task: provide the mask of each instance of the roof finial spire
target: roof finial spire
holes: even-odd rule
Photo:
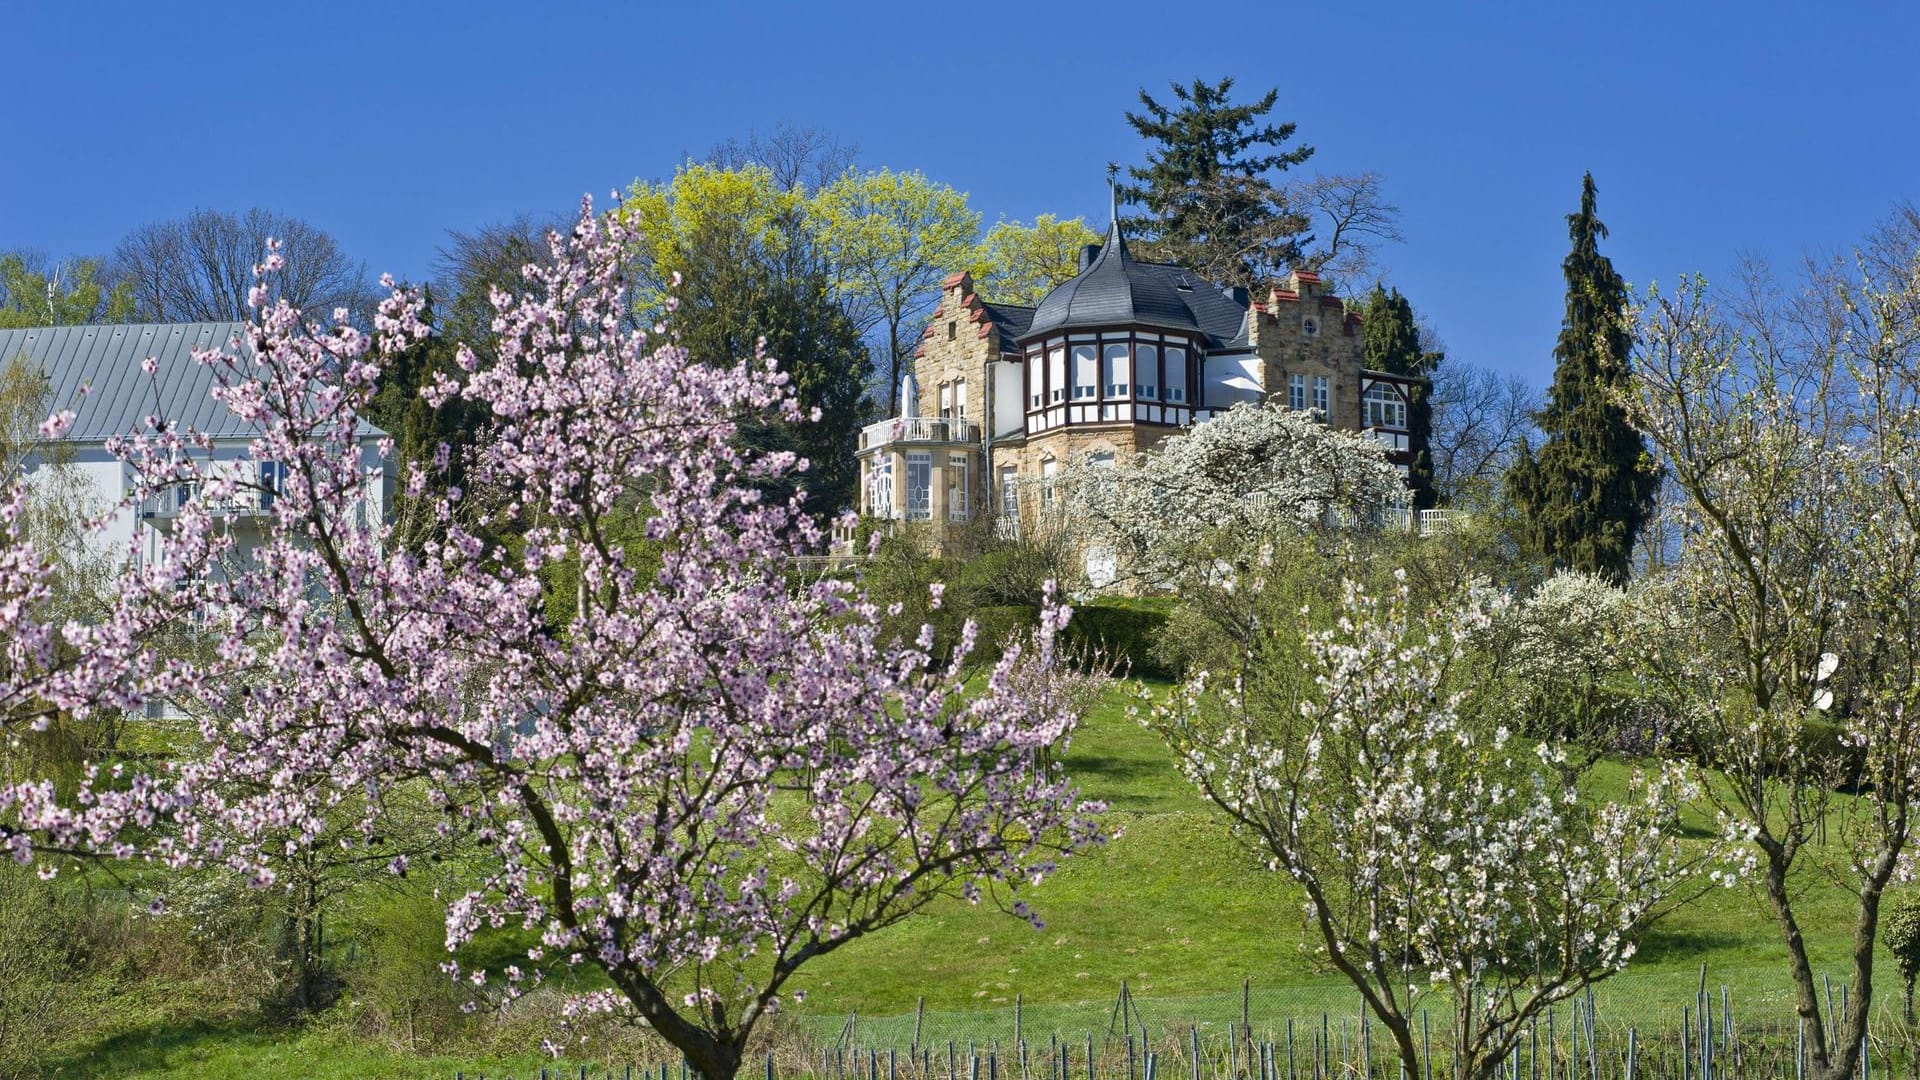
[[[1117,176],[1121,166],[1115,161],[1108,161],[1106,168],[1107,178],[1109,183],[1110,195],[1110,222],[1112,227],[1117,227],[1118,219]]]

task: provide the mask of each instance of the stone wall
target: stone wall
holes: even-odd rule
[[[1357,430],[1362,427],[1361,380],[1363,345],[1358,314],[1348,315],[1340,298],[1324,293],[1318,275],[1294,270],[1283,285],[1272,288],[1265,299],[1254,303],[1248,336],[1262,362],[1262,382],[1269,397],[1287,403],[1289,376],[1298,373],[1308,378],[1308,406],[1312,405],[1311,380],[1317,376],[1330,378],[1330,420],[1336,427]]]
[[[939,398],[941,385],[964,381],[966,402],[962,412],[967,419],[984,425],[990,421],[985,399],[990,379],[987,365],[1000,358],[998,334],[976,293],[969,273],[952,274],[943,284],[941,298],[915,351],[915,373],[920,387],[919,414],[932,417],[940,414]]]

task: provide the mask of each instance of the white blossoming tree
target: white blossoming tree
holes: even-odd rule
[[[1051,480],[1055,506],[1083,535],[1116,545],[1123,568],[1143,582],[1179,584],[1196,574],[1212,576],[1219,551],[1236,551],[1250,558],[1263,542],[1280,533],[1296,533],[1331,521],[1370,524],[1388,507],[1406,501],[1406,485],[1378,443],[1359,434],[1334,429],[1306,414],[1271,403],[1243,403],[1147,452],[1109,463],[1086,460],[1067,463]]]
[[[1814,1077],[1854,1076],[1869,1016],[1881,899],[1912,857],[1912,834],[1920,789],[1920,480],[1920,219],[1911,219],[1879,235],[1854,264],[1818,269],[1789,297],[1761,278],[1729,300],[1690,279],[1672,296],[1653,295],[1641,309],[1637,417],[1681,493],[1684,545],[1676,568],[1659,583],[1670,631],[1645,662],[1700,756],[1724,770],[1728,782],[1708,789],[1731,834],[1751,843],[1763,892],[1785,947]],[[1828,1013],[1804,935],[1794,882],[1808,872],[1831,874],[1858,896],[1848,963],[1855,998],[1841,1016]],[[1856,786],[1850,807],[1839,814],[1833,797],[1844,777]]]
[[[1461,686],[1473,684],[1474,646],[1503,604],[1478,591],[1446,610],[1416,614],[1404,582],[1388,596],[1371,596],[1349,582],[1331,628],[1304,634],[1279,611],[1249,643],[1240,678],[1223,685],[1200,674],[1154,712],[1151,723],[1170,741],[1190,777],[1277,871],[1293,879],[1305,893],[1307,919],[1327,960],[1353,983],[1395,1044],[1405,1076],[1422,1076],[1429,1064],[1462,1080],[1492,1077],[1537,1015],[1624,967],[1645,927],[1701,887],[1701,864],[1711,851],[1681,844],[1678,814],[1695,785],[1678,766],[1636,773],[1620,802],[1594,802],[1580,795],[1581,772],[1555,744],[1525,742],[1485,720]],[[1452,1012],[1451,1033],[1430,1063],[1415,1019],[1422,1007],[1438,1001]]]

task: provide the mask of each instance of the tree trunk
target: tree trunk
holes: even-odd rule
[[[1816,1076],[1829,1076],[1828,1033],[1820,1010],[1818,993],[1802,933],[1798,925],[1787,886],[1788,865],[1784,855],[1774,846],[1762,846],[1765,857],[1764,886],[1786,944],[1796,1000],[1796,1013],[1805,1026],[1807,1035],[1806,1047],[1812,1073]]]

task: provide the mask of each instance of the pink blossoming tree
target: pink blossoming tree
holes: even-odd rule
[[[465,890],[447,899],[447,946],[456,950],[485,928],[512,927],[537,938],[523,970],[451,972],[514,995],[560,964],[599,968],[613,987],[576,1005],[635,1012],[711,1080],[734,1076],[750,1035],[805,963],[951,895],[992,899],[1031,919],[1017,889],[1046,875],[1057,856],[1099,839],[1089,805],[1043,761],[1073,729],[1084,688],[1052,665],[1062,607],[963,694],[957,664],[935,665],[925,642],[888,641],[874,606],[842,582],[794,583],[783,558],[820,537],[798,505],[768,505],[754,481],[804,464],[742,450],[734,436],[741,417],[795,408],[772,362],[702,363],[630,326],[622,258],[631,237],[587,206],[547,268],[528,268],[525,296],[496,295],[494,360],[461,350],[462,379],[430,388],[429,400],[462,398],[491,419],[466,479],[500,497],[480,513],[458,489],[431,504],[439,537],[414,554],[392,543],[366,499],[381,477],[359,448],[382,358],[425,336],[416,297],[398,288],[380,307],[374,333],[314,324],[265,298],[278,256],[267,257],[245,348],[199,356],[219,370],[219,400],[258,430],[251,456],[285,466],[259,542],[238,547],[213,510],[255,481],[211,462],[211,440],[159,418],[111,444],[131,469],[134,501],[189,484],[194,494],[153,558],[124,573],[110,617],[88,626],[45,619],[50,560],[16,528],[25,495],[16,489],[0,512],[0,719],[14,725],[162,702],[192,718],[201,749],[167,766],[97,772],[75,800],[42,783],[0,788],[0,841],[23,863],[47,851],[230,866],[271,885],[266,845],[308,845],[350,816],[349,843],[379,852],[378,809],[387,798],[426,798],[446,834],[482,845]],[[567,562],[580,599],[565,625],[550,625],[542,607],[543,569]],[[650,552],[642,561],[611,540],[610,519],[637,506]],[[488,538],[507,520],[520,535],[509,545]],[[416,495],[430,488],[418,472],[403,479]]]

